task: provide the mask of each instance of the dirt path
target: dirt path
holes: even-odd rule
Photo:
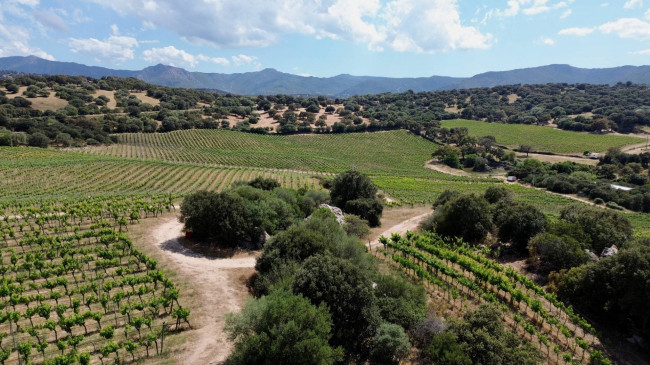
[[[185,364],[216,364],[224,361],[230,353],[232,347],[223,331],[225,313],[239,311],[249,296],[245,283],[246,279],[253,273],[256,257],[252,254],[240,254],[228,259],[215,259],[195,253],[182,246],[179,242],[182,226],[176,216],[172,216],[151,228],[149,244],[160,250],[162,254],[168,258],[170,267],[185,278],[193,286],[197,293],[198,299],[190,305],[192,312],[191,322],[195,329],[188,333],[189,338],[184,352],[179,359]]]
[[[415,231],[422,220],[433,212],[428,210],[428,212],[419,214],[419,215],[410,218],[397,224],[396,224],[385,230],[376,238],[370,242],[371,249],[379,245],[380,246],[379,237],[383,236],[386,237],[390,237],[394,233],[398,234],[403,235],[408,231]]]

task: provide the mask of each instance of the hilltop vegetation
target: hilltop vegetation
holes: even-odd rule
[[[425,135],[436,134],[440,127],[440,121],[459,118],[509,124],[556,124],[560,128],[582,131],[602,132],[611,130],[628,133],[650,123],[650,115],[644,103],[650,92],[646,86],[628,83],[611,86],[577,84],[519,85],[449,91],[366,95],[347,98],[303,97],[276,95],[249,97],[151,85],[139,80],[113,77],[94,79],[85,77],[21,75],[4,79],[0,82],[0,145],[75,146],[115,143],[115,138],[110,134],[130,132],[168,132],[183,129],[231,129],[261,134],[338,133],[406,129]]]

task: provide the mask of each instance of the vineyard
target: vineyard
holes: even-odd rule
[[[86,197],[90,195],[110,195],[159,194],[164,193],[183,194],[199,190],[222,190],[238,180],[250,180],[260,176],[278,179],[285,187],[319,189],[318,180],[312,176],[323,174],[272,169],[265,169],[249,167],[223,167],[184,163],[176,163],[100,157],[70,152],[27,148],[0,148],[0,153],[4,157],[0,162],[0,179],[4,182],[0,187],[0,203],[28,200],[40,201],[44,199],[51,200],[59,200],[74,197]]]
[[[394,263],[410,274],[426,282],[427,286],[439,292],[454,306],[463,307],[463,298],[475,304],[492,303],[502,308],[506,314],[503,320],[522,336],[534,344],[545,353],[549,362],[561,364],[586,363],[597,358],[601,361],[607,361],[601,352],[602,348],[594,328],[570,307],[561,302],[552,294],[547,293],[529,279],[512,268],[502,266],[486,256],[487,252],[477,251],[461,241],[444,240],[432,233],[418,235],[408,232],[406,236],[393,235],[390,239],[381,236],[380,241],[384,247],[383,254],[391,258]]]
[[[531,125],[491,123],[467,120],[446,120],[441,122],[444,128],[467,127],[470,135],[483,136],[491,135],[496,137],[497,143],[512,148],[517,148],[523,144],[531,145],[533,151],[542,152],[582,154],[584,151],[601,152],[605,151],[611,147],[619,147],[630,144],[643,143],[644,139],[630,136],[616,135],[602,135],[583,132],[575,132],[556,129],[549,127],[542,127]]]
[[[258,167],[339,173],[351,168],[370,174],[410,175],[428,173],[422,166],[429,158],[436,145],[403,130],[374,133],[312,135],[268,136],[219,130],[184,130],[161,134],[122,134],[118,136],[119,143],[111,146],[92,148],[85,151],[93,154],[150,160],[197,163],[214,165]]]
[[[173,209],[173,196],[166,195],[144,198],[97,198],[58,203],[4,207],[4,214],[0,223],[0,272],[0,364],[20,364],[37,363],[52,364],[134,362],[141,358],[155,356],[164,352],[166,338],[174,336],[191,327],[189,319],[190,312],[185,308],[178,289],[166,276],[157,263],[136,248],[125,234],[131,224]]]

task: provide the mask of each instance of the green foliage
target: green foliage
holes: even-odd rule
[[[492,306],[483,305],[476,310],[466,313],[461,321],[452,322],[449,329],[456,337],[456,341],[462,347],[462,352],[466,354],[474,364],[539,364],[543,358],[542,353],[530,344],[523,344],[518,336],[504,328],[500,310]],[[448,352],[458,354],[458,350],[453,349],[453,338],[444,338],[443,344],[451,345]]]
[[[435,364],[446,365],[471,365],[472,361],[468,355],[465,352],[464,346],[458,343],[457,336],[452,332],[443,332],[433,336],[428,352],[429,357]]]
[[[647,304],[650,300],[650,281],[642,279],[650,276],[650,247],[641,246],[619,251],[616,255],[602,259],[597,262],[575,267],[570,270],[560,279],[558,293],[562,297],[568,299],[579,309],[591,315],[619,325],[624,324],[632,325],[639,331],[647,331],[650,318],[650,308]]]
[[[258,177],[249,182],[248,184],[253,187],[258,189],[267,190],[272,190],[281,186],[279,182],[277,180],[268,178]]]
[[[325,305],[315,306],[302,296],[293,294],[286,290],[277,290],[267,296],[257,299],[250,299],[239,314],[229,314],[226,318],[225,330],[228,334],[230,340],[235,342],[234,350],[227,360],[226,364],[332,364],[342,359],[342,352],[340,348],[333,348],[327,343],[331,336],[332,321]]]
[[[235,247],[246,237],[246,233],[249,228],[249,223],[246,218],[244,199],[237,195],[230,193],[216,193],[205,191],[200,191],[185,197],[181,206],[181,215],[180,219],[184,224],[184,229],[191,232],[199,239],[211,238],[216,240],[222,245],[226,247]]]
[[[374,199],[377,193],[377,189],[368,176],[354,170],[349,170],[339,175],[334,179],[332,187],[330,191],[330,199],[333,205],[341,208],[345,208],[348,201],[360,199]]]
[[[598,254],[605,248],[615,245],[621,245],[630,239],[632,235],[632,227],[629,220],[622,214],[608,210],[600,209],[577,205],[573,205],[562,210],[560,218],[570,223],[575,223],[579,224],[583,231],[589,236],[590,240],[589,245],[594,252]]]
[[[296,274],[293,286],[294,292],[302,295],[309,299],[315,305],[325,304],[329,307],[333,322],[333,336],[331,343],[335,346],[342,346],[346,351],[347,356],[357,359],[364,359],[369,355],[368,340],[375,334],[380,322],[379,312],[370,281],[366,273],[350,262],[346,260],[325,255],[317,255],[305,260],[301,268]]]
[[[528,125],[517,124],[487,123],[481,121],[461,120],[443,120],[441,123],[442,127],[466,127],[471,135],[478,136],[490,135],[497,136],[499,144],[513,148],[517,148],[523,144],[530,145],[533,151],[560,153],[581,153],[585,150],[596,151],[601,151],[610,147],[643,142],[641,139],[626,136],[604,135],[599,135],[587,133],[577,133],[550,128]]]
[[[382,323],[378,328],[375,336],[372,341],[373,341],[370,357],[373,364],[399,364],[401,360],[407,357],[411,346],[407,335],[402,327],[396,324],[386,323]]]
[[[375,198],[358,198],[360,199],[348,200],[345,204],[343,210],[347,213],[357,215],[368,222],[369,226],[374,227],[380,226],[380,220],[383,210],[383,206],[382,202]]]
[[[344,223],[343,228],[348,235],[357,237],[362,238],[366,236],[370,233],[370,229],[367,221],[354,214],[346,214],[344,218]]]
[[[508,201],[512,199],[512,193],[505,186],[499,185],[492,185],[485,190],[484,197],[490,204],[494,204],[504,199]]]
[[[557,271],[563,269],[568,269],[585,263],[589,261],[589,257],[580,243],[572,237],[566,235],[560,236],[549,233],[544,233],[534,237],[528,245],[531,257],[536,257],[541,261],[542,269],[544,272]]]
[[[514,247],[519,250],[526,250],[529,241],[532,237],[545,230],[548,223],[546,216],[539,210],[529,203],[503,201],[494,207],[494,212],[493,221],[498,230],[498,235],[499,239],[507,242],[512,242]]]
[[[464,194],[450,200],[441,206],[437,207],[434,217],[434,223],[435,231],[442,235],[454,237],[460,237],[465,241],[474,243],[482,241],[493,229],[493,225],[491,220],[489,204],[484,198],[473,194]]]
[[[415,285],[399,277],[392,275],[379,275],[373,279],[376,285],[374,292],[382,319],[387,322],[396,324],[409,331],[413,329],[424,319],[426,312],[426,291],[422,285]]]

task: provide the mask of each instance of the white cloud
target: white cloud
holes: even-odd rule
[[[143,57],[145,61],[160,63],[178,67],[183,66],[195,67],[199,60],[194,56],[182,50],[177,49],[173,45],[160,48],[152,48],[143,52]]]
[[[235,65],[238,66],[249,64],[253,63],[256,59],[257,58],[253,56],[249,56],[242,54],[236,56],[232,56],[232,60]]]
[[[577,27],[571,27],[573,28],[568,28],[560,30],[557,35],[581,36],[580,37],[588,35],[594,32],[595,28]]]
[[[195,56],[183,50],[178,49],[172,45],[160,48],[154,48],[143,51],[143,58],[145,61],[165,64],[177,67],[188,67],[193,68],[200,62],[210,62],[222,66],[230,66],[230,61],[222,57],[211,57],[200,54]]]
[[[649,9],[644,13],[644,17],[649,20],[650,20],[650,9]]]
[[[34,16],[39,22],[41,24],[51,29],[62,32],[68,32],[69,30],[67,23],[60,16],[53,12],[46,10],[41,11],[35,11]]]
[[[631,54],[638,55],[650,55],[650,49],[644,49],[646,50],[634,51],[636,52],[631,52]]]
[[[492,36],[482,32],[477,28],[463,24],[457,6],[458,0],[281,0],[277,1],[259,0],[242,1],[238,0],[205,1],[199,2],[182,2],[175,0],[113,0],[109,2],[101,0],[92,0],[119,13],[138,17],[147,28],[154,27],[175,32],[184,39],[193,43],[228,48],[267,46],[276,42],[280,36],[287,34],[309,35],[314,37],[346,40],[364,44],[370,49],[378,51],[389,47],[399,51],[432,52],[459,49],[482,49],[489,48]],[[142,11],[148,7],[157,11]]]
[[[627,9],[632,9],[643,6],[643,1],[641,0],[629,0],[624,4],[624,8]]]
[[[560,17],[562,19],[566,18],[572,14],[572,10],[571,9],[567,9]]]
[[[636,18],[622,18],[613,22],[609,22],[602,25],[598,28],[603,34],[615,34],[622,38],[630,38],[640,40],[650,40],[650,23],[644,21]]]
[[[546,45],[551,46],[555,44],[555,42],[554,40],[550,38],[546,38],[542,37],[541,40],[542,44]]]
[[[502,10],[500,9],[494,9],[486,14],[487,19],[493,15],[501,17],[511,17],[516,16],[522,13],[526,15],[535,15],[554,10],[568,7],[574,0],[561,1],[554,3],[549,3],[549,0],[508,0],[506,8]]]
[[[221,66],[229,66],[231,62],[227,59],[222,57],[209,57],[201,54],[197,56],[197,60],[204,62],[211,62]]]
[[[115,35],[111,35],[110,37],[102,41],[94,38],[84,39],[70,38],[68,44],[72,52],[77,53],[83,53],[93,57],[98,60],[113,62],[122,62],[134,58],[134,48],[139,45],[138,41],[132,37]]]
[[[7,8],[0,8],[0,56],[23,56],[34,55],[49,60],[55,60],[54,56],[37,47],[33,47],[28,43],[31,38],[30,32],[20,25],[14,24],[4,19],[3,12]],[[11,9],[16,11],[14,14],[22,15],[19,9]],[[12,0],[2,5],[11,4]]]

